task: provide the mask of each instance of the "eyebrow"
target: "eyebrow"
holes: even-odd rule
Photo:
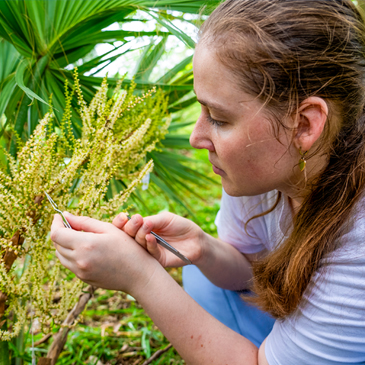
[[[228,110],[224,108],[218,104],[214,103],[210,103],[202,100],[197,99],[198,102],[203,105],[211,109],[214,109],[223,113],[228,113]]]
[[[197,97],[197,100],[200,104],[212,109],[214,109],[220,112],[225,113],[229,113],[229,111],[220,105],[216,103],[207,102],[203,100],[199,100]],[[194,94],[196,95],[195,89],[193,89]]]

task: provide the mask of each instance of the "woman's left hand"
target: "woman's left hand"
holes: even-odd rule
[[[133,295],[141,290],[147,285],[155,270],[161,267],[157,261],[151,256],[131,237],[111,224],[86,217],[78,217],[66,212],[65,216],[71,225],[73,229],[65,228],[60,215],[55,215],[51,229],[51,238],[56,248],[56,254],[62,264],[73,272],[84,282],[107,289],[121,290]]]

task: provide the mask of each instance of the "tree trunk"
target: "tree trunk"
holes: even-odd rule
[[[67,340],[67,337],[72,325],[78,317],[82,312],[93,295],[96,288],[90,285],[86,290],[86,292],[80,296],[79,300],[69,314],[63,323],[61,328],[58,333],[54,336],[54,340],[51,345],[48,351],[47,355],[47,359],[50,359],[50,365],[55,365],[59,356],[62,351]],[[42,364],[46,364],[44,361]],[[42,363],[37,363],[39,365]]]

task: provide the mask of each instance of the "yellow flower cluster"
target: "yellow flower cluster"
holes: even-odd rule
[[[122,80],[117,84],[112,97],[108,98],[108,86],[106,78],[89,105],[84,101],[76,70],[73,86],[70,91],[69,84],[65,84],[66,107],[58,128],[54,128],[55,116],[50,112],[40,122],[31,137],[20,150],[16,159],[6,153],[9,168],[0,170],[0,322],[8,318],[16,318],[16,322],[12,322],[8,331],[0,331],[0,341],[8,340],[17,335],[31,313],[34,318],[38,318],[45,333],[51,329],[51,324],[59,325],[76,302],[83,285],[58,263],[49,236],[50,227],[54,212],[45,197],[47,191],[61,210],[66,209],[74,214],[91,216],[97,219],[110,220],[123,206],[134,188],[153,167],[152,161],[146,161],[147,152],[152,151],[167,132],[169,119],[166,113],[166,101],[161,92],[154,89],[140,95],[135,95],[135,85],[133,81],[127,90],[122,90]],[[71,101],[74,95],[78,97],[79,113],[83,124],[82,137],[74,138],[71,121],[72,116]],[[113,180],[122,181],[125,189],[107,200],[107,193]]]

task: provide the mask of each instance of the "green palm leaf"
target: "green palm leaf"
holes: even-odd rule
[[[155,45],[153,39],[149,46],[146,47],[144,52],[137,65],[135,76],[135,81],[140,83],[143,82],[148,82],[148,81],[153,70],[156,65],[164,52],[167,39],[166,35]]]
[[[174,24],[174,17],[168,11],[176,11],[199,14],[203,6],[207,4],[214,6],[220,1],[168,0],[51,0],[1,0],[0,5],[0,92],[0,115],[6,115],[6,122],[0,130],[0,135],[12,154],[16,157],[16,146],[15,139],[8,127],[12,127],[16,134],[26,140],[38,124],[38,120],[49,108],[49,99],[52,94],[55,117],[53,129],[60,123],[61,113],[65,106],[64,89],[65,79],[72,87],[73,81],[71,68],[80,63],[80,83],[86,102],[89,102],[101,83],[101,78],[93,76],[90,72],[96,73],[136,49],[135,45],[131,47],[132,41],[140,37],[150,37],[150,44],[146,46],[135,67],[136,92],[142,92],[156,85],[169,96],[169,112],[175,112],[190,106],[196,101],[192,94],[193,82],[191,67],[192,56],[187,57],[155,81],[150,78],[163,55],[169,37],[175,37],[192,49],[195,45],[194,41]],[[175,135],[171,134],[163,142],[164,152],[153,156],[160,175],[156,179],[160,188],[168,184],[170,196],[182,201],[180,192],[186,181],[197,181],[192,171],[183,166],[184,162],[175,155],[165,162],[169,167],[170,173],[163,167],[161,155],[169,153],[165,148],[177,150],[190,148],[187,135]],[[126,24],[140,19],[132,19],[138,10],[146,13],[156,21],[156,29],[138,32],[123,30],[104,30],[116,22]],[[77,113],[78,105],[73,101],[72,129],[75,136],[80,136],[82,125]],[[110,44],[114,47],[101,55],[88,56],[100,42]],[[115,87],[118,78],[109,78],[110,87]],[[181,180],[180,188],[173,187],[174,178]],[[131,79],[126,79],[122,82],[127,85],[131,83]],[[170,130],[176,132],[176,125]]]

